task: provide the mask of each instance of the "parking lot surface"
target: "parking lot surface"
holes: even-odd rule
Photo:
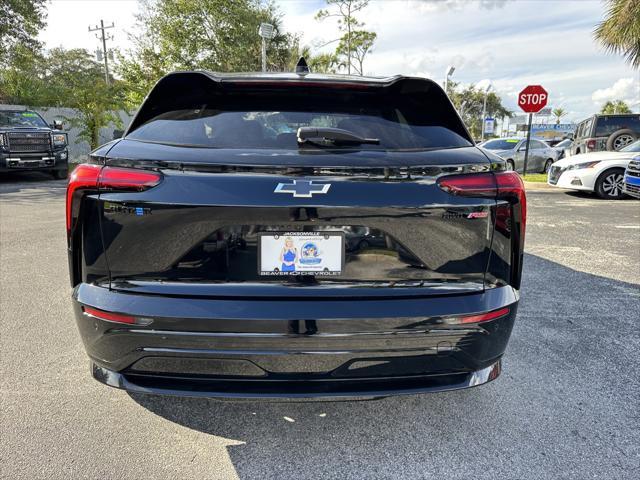
[[[223,402],[201,399],[180,399],[129,394],[100,384],[89,378],[88,363],[72,316],[67,268],[64,217],[64,182],[27,174],[0,181],[0,386],[1,390],[0,465],[2,479],[107,478],[111,479],[254,478],[458,478],[462,479],[529,478],[640,478],[640,379],[638,318],[640,310],[640,200],[607,201],[555,191],[530,192],[524,275],[518,319],[503,363],[504,372],[496,382],[466,391],[392,398],[369,402],[307,403]]]

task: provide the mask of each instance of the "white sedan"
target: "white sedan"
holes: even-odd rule
[[[640,139],[618,151],[602,151],[576,155],[554,162],[548,172],[548,185],[569,189],[594,192],[600,197],[608,199],[619,199],[625,196],[623,192],[624,171],[631,160],[640,154]]]

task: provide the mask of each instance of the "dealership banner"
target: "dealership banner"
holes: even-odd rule
[[[531,133],[531,137],[541,140],[548,141],[556,141],[561,140],[569,136],[573,136],[576,128],[576,124],[532,124]]]

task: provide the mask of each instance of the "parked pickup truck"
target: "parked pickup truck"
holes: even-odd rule
[[[0,110],[0,173],[28,170],[48,171],[57,179],[63,179],[67,177],[68,169],[68,145],[67,134],[60,131],[62,127],[61,121],[50,125],[36,112],[27,110]]]

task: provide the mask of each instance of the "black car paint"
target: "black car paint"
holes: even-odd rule
[[[171,146],[123,139],[112,142],[92,153],[91,162],[114,166],[148,168],[164,173],[160,185],[144,192],[88,192],[83,201],[77,230],[71,234],[69,255],[76,319],[97,380],[131,391],[221,397],[367,397],[468,387],[495,379],[516,316],[523,244],[509,203],[496,199],[454,197],[440,190],[435,181],[444,175],[503,169],[503,161],[488,156],[475,147],[408,152],[346,150],[333,152],[225,150]],[[218,231],[237,239],[224,252],[232,258],[236,249],[246,248],[249,264],[255,261],[254,234],[263,230],[316,231],[328,228],[349,232],[350,226],[372,228],[393,239],[385,249],[400,271],[410,270],[412,275],[395,278],[369,264],[371,276],[362,273],[344,281],[315,277],[263,279],[241,268],[239,277],[227,269],[218,277],[205,270],[182,271],[174,266]],[[331,194],[302,200],[272,193],[277,183],[294,177],[332,183]],[[147,326],[116,324],[83,314],[83,305],[150,319]],[[451,325],[446,319],[489,311],[509,307],[509,314],[478,325]],[[351,252],[348,261],[361,262],[367,249]],[[471,212],[486,212],[486,218],[470,218]],[[137,208],[145,209],[142,215],[131,214]]]

